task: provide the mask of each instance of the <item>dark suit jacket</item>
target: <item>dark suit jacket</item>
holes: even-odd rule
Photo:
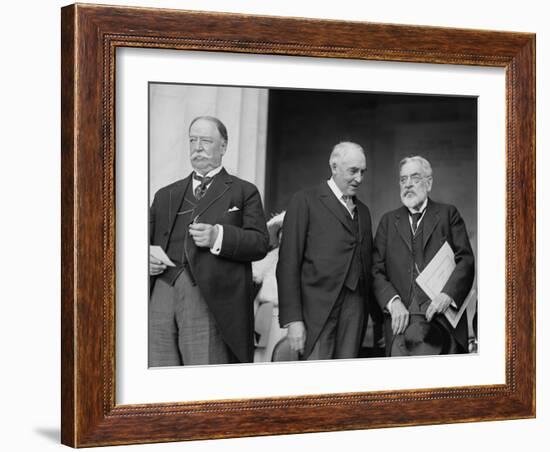
[[[202,208],[195,212],[199,222],[222,225],[224,230],[222,248],[219,256],[212,254],[209,249],[197,247],[188,234],[185,241],[185,252],[192,274],[216,321],[225,342],[241,362],[251,362],[253,357],[253,310],[251,261],[262,259],[268,251],[268,237],[265,218],[259,193],[254,185],[229,174],[223,169],[215,178],[201,201]],[[161,189],[156,194],[150,210],[150,244],[159,245],[166,250],[177,214],[183,201],[185,191],[192,179],[191,175]],[[238,207],[236,211],[228,211],[234,207]]]
[[[323,182],[319,186],[299,192],[291,199],[284,219],[282,241],[280,247],[277,274],[280,325],[284,326],[293,321],[304,321],[307,331],[304,357],[309,355],[343,286],[349,267],[352,262],[355,238],[339,202],[327,183]],[[360,249],[364,265],[365,294],[369,293],[372,239],[371,219],[369,209],[361,201],[356,202],[356,211],[358,215],[360,234]]]
[[[382,217],[375,236],[373,259],[373,284],[375,296],[382,309],[395,295],[399,295],[407,307],[411,301],[407,299],[413,279],[413,260],[411,246],[411,238],[408,208],[403,206],[398,209],[387,213]],[[451,297],[459,308],[462,305],[472,286],[474,277],[474,258],[464,222],[455,206],[435,202],[429,199],[426,212],[422,220],[423,228],[424,266],[428,264],[447,240],[454,252],[456,267],[442,291]],[[441,315],[439,319],[454,336],[457,341],[467,350],[468,338],[466,315],[463,315],[455,330]],[[387,322],[386,327],[391,337],[391,325]]]

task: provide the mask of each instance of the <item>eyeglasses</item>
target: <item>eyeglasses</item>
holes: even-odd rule
[[[409,180],[415,185],[417,185],[420,181],[424,179],[425,177],[418,174],[412,174],[414,175],[406,176],[400,176],[399,181],[401,185],[407,185],[407,184]]]

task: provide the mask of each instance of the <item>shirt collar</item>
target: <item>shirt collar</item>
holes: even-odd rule
[[[419,213],[423,213],[425,210],[428,202],[428,198],[426,196],[426,198],[419,209],[415,210],[412,209],[407,207],[408,210],[410,214]]]
[[[331,179],[330,179],[326,182],[334,194],[337,198],[337,199],[341,200],[344,195],[337,185],[336,184],[332,177]]]
[[[213,177],[219,173],[223,168],[223,166],[220,166],[216,168],[207,173],[204,177]],[[200,174],[196,171],[194,172],[198,175]]]

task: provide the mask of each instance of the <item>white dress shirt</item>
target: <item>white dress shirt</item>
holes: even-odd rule
[[[417,228],[418,228],[425,214],[428,201],[428,198],[426,198],[420,207],[420,208],[416,209],[408,208],[410,214],[409,217],[409,222],[411,227],[411,231],[412,231],[414,235],[413,225],[412,227],[413,220],[412,219],[412,215],[416,213],[422,213],[422,214],[417,224]]]
[[[218,230],[218,234],[214,245],[210,248],[210,252],[215,255],[219,255],[221,251],[223,239],[223,226],[217,224],[215,225]],[[202,177],[212,177],[212,178],[216,175],[224,168],[220,166],[208,172],[205,176],[199,175]],[[194,178],[192,178],[193,188],[193,193],[195,193],[196,189],[202,183]],[[207,186],[207,191],[212,184],[212,180]]]
[[[342,192],[336,184],[332,177],[331,179],[330,179],[326,182],[338,200],[346,209],[350,214],[351,217],[354,218],[354,211],[350,210],[343,198],[344,194]]]

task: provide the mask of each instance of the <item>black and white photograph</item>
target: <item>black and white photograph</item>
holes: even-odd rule
[[[151,452],[276,452],[465,451],[488,446],[498,452],[546,451],[550,419],[550,338],[545,323],[550,316],[548,253],[550,249],[550,177],[544,177],[550,161],[550,61],[550,30],[544,1],[444,3],[438,1],[322,2],[231,0],[89,0],[85,1],[7,2],[3,10],[3,162],[4,226],[2,356],[3,451],[58,452],[69,447]]]
[[[159,367],[405,357],[478,353],[478,329],[476,277],[478,212],[478,97],[470,96],[345,91],[149,82],[149,225],[148,366]]]

